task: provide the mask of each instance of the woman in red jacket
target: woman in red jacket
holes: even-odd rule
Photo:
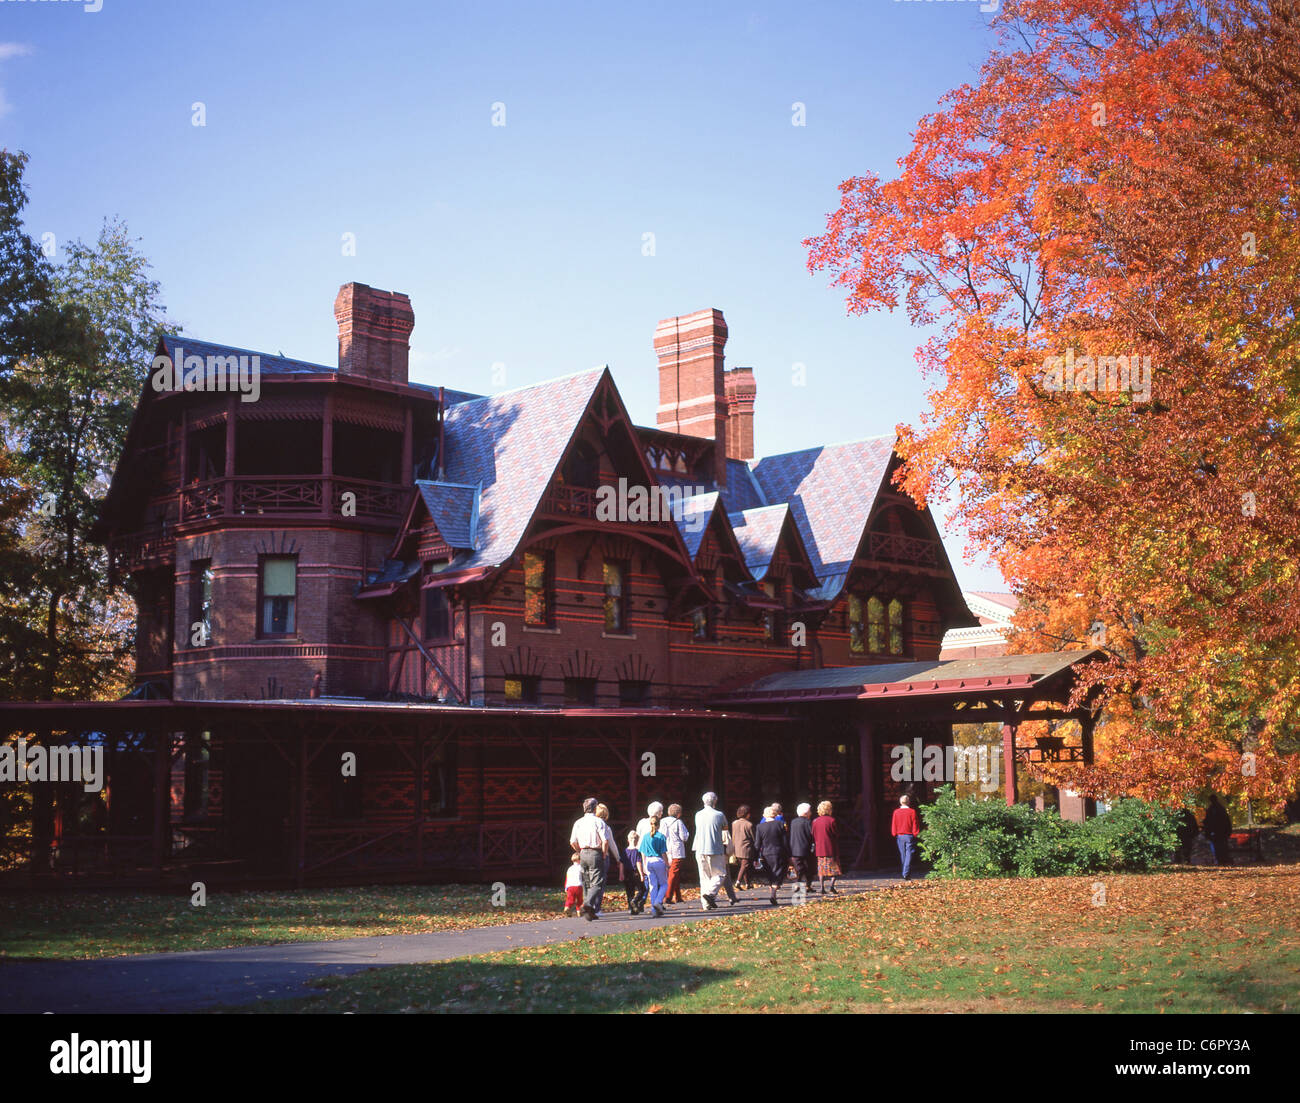
[[[818,818],[812,822],[812,830],[821,894],[828,892],[839,895],[835,880],[842,874],[838,852],[838,824],[832,815],[833,807],[830,801],[821,801],[818,806]],[[826,884],[827,877],[831,880],[828,891]]]

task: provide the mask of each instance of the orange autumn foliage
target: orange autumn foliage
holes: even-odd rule
[[[1280,805],[1300,784],[1300,408],[1300,211],[1300,12],[1294,4],[1241,0],[1211,5],[1183,0],[1005,0],[996,19],[1002,35],[977,84],[956,89],[920,124],[893,180],[869,175],[845,181],[825,233],[808,241],[810,266],[846,290],[851,314],[905,305],[914,323],[935,330],[916,356],[932,385],[929,409],[914,427],[900,427],[906,461],[899,480],[920,501],[953,491],[957,520],[991,553],[1022,602],[1014,647],[1030,651],[1086,646],[1094,634],[1108,654],[1086,674],[1077,694],[1098,693],[1104,708],[1096,766],[1066,779],[1083,790],[1166,799],[1207,785]]]

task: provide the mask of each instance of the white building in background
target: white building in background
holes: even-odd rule
[[[1011,619],[1018,606],[1018,599],[1010,593],[977,591],[962,591],[969,609],[981,620],[978,627],[952,629],[945,633],[942,641],[941,660],[999,656],[1006,654],[1006,644],[1011,625]]]

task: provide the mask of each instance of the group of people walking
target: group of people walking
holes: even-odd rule
[[[566,885],[565,915],[581,914],[589,922],[599,916],[608,879],[622,879],[631,915],[641,914],[648,903],[654,916],[664,915],[666,905],[682,902],[681,879],[689,842],[699,874],[702,909],[716,911],[720,892],[734,905],[738,899],[736,889],[754,889],[754,874],[763,874],[770,888],[770,905],[778,905],[778,892],[792,871],[804,892],[838,893],[835,882],[841,875],[838,848],[838,828],[830,801],[820,802],[813,820],[811,805],[801,803],[788,826],[780,803],[766,807],[758,824],[753,823],[749,805],[741,805],[731,823],[717,807],[716,793],[704,793],[692,832],[684,820],[681,806],[651,802],[645,817],[627,835],[627,846],[619,848],[608,823],[609,809],[592,797],[583,802],[583,816],[575,823],[569,841],[574,854]],[[732,859],[738,865],[734,879],[729,865]],[[815,875],[820,888],[812,888]]]

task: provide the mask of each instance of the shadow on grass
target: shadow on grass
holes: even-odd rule
[[[586,964],[503,963],[476,961],[453,961],[426,965],[385,967],[343,977],[324,978],[311,984],[322,992],[306,999],[221,1007],[221,1011],[356,1013],[574,1013],[647,1012],[672,999],[739,976],[734,971],[675,962],[637,962]]]

